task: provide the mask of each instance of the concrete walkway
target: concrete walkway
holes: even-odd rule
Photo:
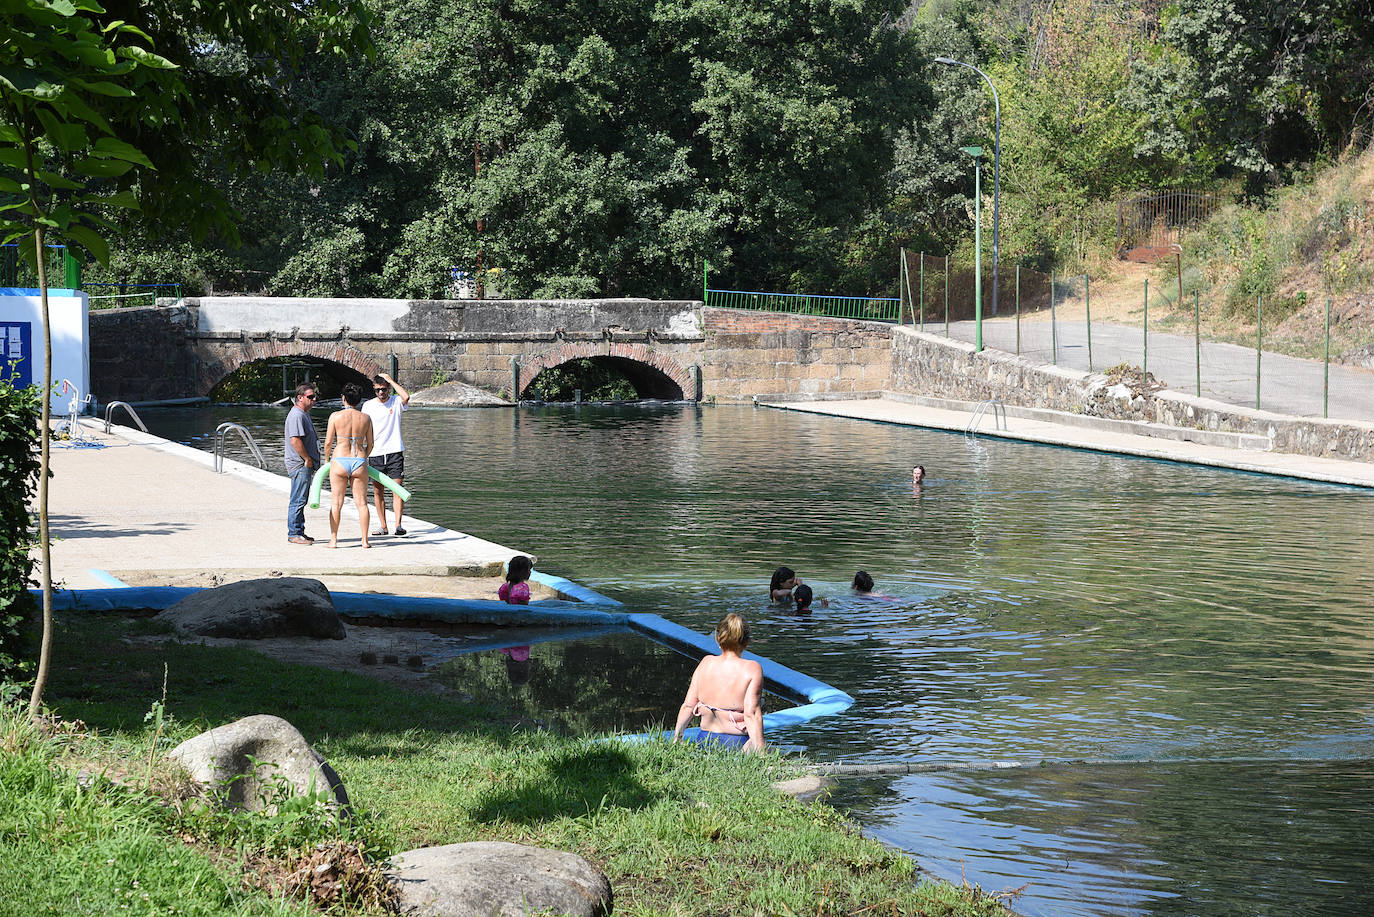
[[[95,420],[83,423],[84,437],[75,443],[53,442],[50,499],[53,581],[69,588],[96,588],[112,585],[101,571],[132,585],[207,585],[269,575],[309,575],[335,590],[396,592],[411,595],[492,598],[504,562],[519,551],[407,516],[404,520],[408,537],[375,537],[369,550],[361,550],[358,521],[351,499],[345,502],[338,549],[328,549],[328,489],[319,509],[306,509],[306,531],[318,541],[312,547],[288,544],[286,532],[288,478],[225,459],[225,473],[215,473],[211,454],[116,425],[108,436]]]
[[[1214,434],[1204,442],[1164,438],[1170,435],[1195,436],[1200,432],[1041,410],[1025,411],[1009,409],[1002,423],[987,415],[979,424],[978,435],[1077,448],[1362,487],[1374,488],[1374,464],[1255,450],[1252,438],[1230,433],[1233,443]],[[942,402],[938,405],[919,403],[923,400],[890,395],[880,398],[821,401],[770,401],[760,398],[758,403],[768,407],[964,433],[978,405],[972,403]]]

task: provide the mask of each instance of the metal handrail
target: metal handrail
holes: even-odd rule
[[[223,473],[223,460],[222,449],[229,432],[238,432],[249,448],[261,468],[265,469],[267,465],[266,460],[248,429],[240,424],[231,422],[223,422],[216,428],[215,437],[214,462],[214,472]]]
[[[111,433],[112,417],[113,410],[117,407],[123,407],[136,424],[141,431],[147,433],[148,429],[142,421],[129,403],[117,400],[106,404],[104,433],[108,434]]]
[[[91,401],[91,395],[82,395],[80,389],[69,379],[64,378],[53,381],[52,390],[57,390],[59,385],[63,386],[56,394],[65,395],[69,389],[73,393],[68,406],[69,415],[66,424],[66,433],[73,440],[81,438],[82,434],[82,428],[79,418]]]
[[[977,430],[988,409],[991,408],[994,421],[994,430],[1007,431],[1007,426],[1005,406],[999,399],[989,399],[979,403],[966,427],[965,434],[969,436],[973,435]]]

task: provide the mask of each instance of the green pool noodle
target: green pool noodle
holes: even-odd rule
[[[369,477],[393,492],[400,500],[408,502],[412,499],[409,491],[388,476],[368,464],[366,466]],[[322,464],[313,477],[310,492],[309,504],[311,508],[318,508],[320,504],[321,488],[333,462]]]

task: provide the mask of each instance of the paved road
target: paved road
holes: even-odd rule
[[[1260,361],[1260,409],[1277,413],[1307,417],[1323,417],[1324,363],[1263,351]],[[1256,408],[1256,351],[1252,348],[1203,341],[1201,347],[1201,396],[1247,408]],[[1049,321],[1022,321],[1020,325],[1021,354],[1075,369],[1089,370],[1087,325],[1081,322],[1059,322],[1053,333]],[[1187,394],[1198,394],[1198,356],[1193,337],[1150,330],[1148,341],[1148,371],[1172,390]],[[1329,418],[1374,422],[1374,371],[1331,365],[1329,383]],[[1099,370],[1124,362],[1137,366],[1146,365],[1142,328],[1093,322],[1091,340],[1092,368]],[[984,346],[1017,353],[1015,320],[1000,318],[984,322]],[[950,337],[970,343],[975,339],[974,322],[951,322]],[[945,325],[927,323],[926,331],[942,335]]]

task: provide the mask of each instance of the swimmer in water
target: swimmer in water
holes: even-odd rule
[[[770,581],[770,602],[791,602],[793,589],[802,583],[791,568],[784,566],[778,566],[774,572]]]
[[[855,575],[852,584],[854,591],[862,598],[892,601],[894,597],[874,592],[874,581],[871,575],[863,570],[858,570]]]
[[[828,599],[822,598],[815,600],[812,588],[804,584],[800,584],[794,589],[793,594],[796,604],[795,612],[799,614],[811,614],[813,601],[818,601],[822,608],[829,608]]]

